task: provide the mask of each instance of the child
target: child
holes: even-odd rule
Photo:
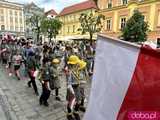
[[[59,74],[60,76],[59,72],[60,73],[59,65],[60,63],[59,59],[53,59],[52,64],[53,64],[51,68],[51,75],[50,84],[50,88],[53,90],[55,90],[56,97],[55,98],[56,100],[61,101],[61,100],[59,96],[60,81]]]
[[[21,56],[19,51],[17,51],[16,55],[13,56],[13,62],[14,66],[15,76],[16,76],[19,81],[20,79],[20,75],[19,71],[22,59],[22,56]]]

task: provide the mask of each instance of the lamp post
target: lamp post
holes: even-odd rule
[[[41,25],[39,20],[37,20],[37,42],[36,40],[37,44],[39,42],[40,34],[40,25]]]

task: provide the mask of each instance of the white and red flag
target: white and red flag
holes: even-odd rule
[[[144,46],[140,46],[111,38],[103,35],[99,35],[98,37],[96,53],[94,74],[92,82],[91,92],[88,107],[85,115],[83,120],[160,120],[160,114],[159,116],[160,108],[160,52]]]

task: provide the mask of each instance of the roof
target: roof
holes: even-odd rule
[[[70,6],[66,7],[60,12],[59,16],[61,16],[65,15],[79,11],[85,10],[93,8],[97,9],[97,7],[95,3],[96,2],[91,1],[93,0],[90,0],[80,3]]]
[[[45,15],[58,15],[55,10],[52,9],[46,12],[45,11]]]

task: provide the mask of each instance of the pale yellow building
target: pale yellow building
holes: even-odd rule
[[[89,35],[81,35],[81,32],[76,30],[81,27],[80,26],[79,18],[82,13],[96,12],[94,11],[98,8],[97,7],[94,2],[89,0],[90,1],[87,1],[80,3],[67,7],[62,10],[58,16],[59,20],[63,22],[63,26],[60,32],[60,33],[57,38],[59,40],[68,40],[82,38],[89,38]]]
[[[15,35],[20,36],[24,36],[24,31],[25,23],[24,16],[23,5],[21,4],[10,2],[4,0],[0,0],[0,34],[1,34],[5,32],[9,32]]]
[[[158,40],[156,39],[160,38],[160,0],[98,0],[98,6],[100,9],[100,11],[99,12],[104,15],[105,15],[106,19],[104,22],[104,27],[102,32],[108,35],[116,37],[120,36],[121,34],[120,30],[126,25],[126,23],[130,16],[132,16],[134,10],[137,9],[145,16],[145,22],[146,20],[149,24],[150,31],[148,34],[148,39],[151,40]]]

